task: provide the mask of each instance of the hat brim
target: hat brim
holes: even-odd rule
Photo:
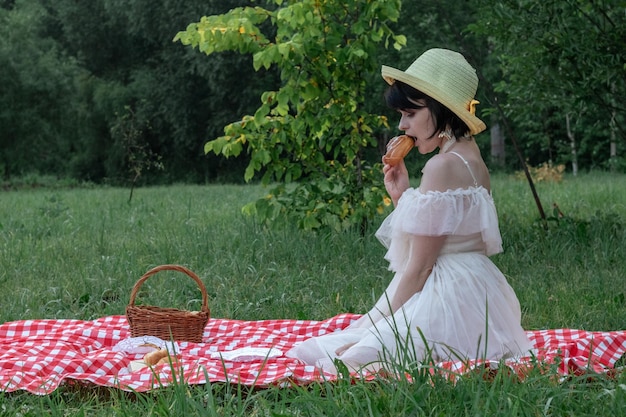
[[[486,129],[485,123],[473,114],[466,108],[455,104],[445,93],[424,80],[408,74],[405,72],[389,66],[382,66],[381,75],[390,86],[397,80],[409,85],[429,96],[448,108],[466,123],[472,135],[480,133]]]

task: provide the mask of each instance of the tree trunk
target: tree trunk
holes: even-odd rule
[[[570,143],[571,150],[572,164],[572,172],[575,177],[578,172],[577,148],[575,135],[571,128],[571,118],[570,113],[566,113],[566,123],[567,135],[569,139]]]
[[[501,128],[498,122],[494,122],[490,130],[491,146],[491,160],[496,166],[501,167],[505,167],[505,147],[504,136]]]
[[[612,106],[611,117],[609,125],[610,133],[610,154],[609,159],[610,171],[613,172],[615,171],[615,165],[617,154],[617,147],[616,143],[617,137],[616,130],[617,132],[616,115],[616,106]],[[611,83],[611,89],[614,98],[615,88],[615,83]],[[613,99],[611,99],[611,103],[613,104]]]

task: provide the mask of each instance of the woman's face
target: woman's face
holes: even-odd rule
[[[417,108],[411,108],[398,110],[401,116],[398,128],[403,131],[407,135],[413,137],[415,145],[421,154],[427,154],[432,152],[439,147],[440,141],[435,134],[435,122],[432,117],[430,110],[427,108],[424,100],[419,100],[414,102]]]

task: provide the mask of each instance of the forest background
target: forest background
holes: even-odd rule
[[[233,46],[207,56],[173,38],[204,16],[223,14],[236,7],[250,6],[274,11],[299,4],[295,1],[179,0],[0,0],[0,169],[7,189],[13,180],[31,175],[117,185],[242,182],[252,154],[248,150],[228,159],[204,149],[207,142],[224,135],[224,127],[258,111],[267,92],[278,91],[285,83],[280,65],[253,65],[252,51]],[[377,164],[388,138],[394,135],[396,118],[382,103],[383,83],[378,69],[383,64],[405,69],[425,48],[444,47],[460,51],[479,70],[478,114],[491,129],[477,137],[491,169],[519,170],[524,159],[532,166],[564,165],[568,171],[600,169],[625,172],[626,72],[626,2],[622,0],[568,0],[554,1],[501,0],[400,2],[386,0],[341,2],[330,0],[320,2],[305,1],[328,21],[341,14],[346,32],[355,31],[348,19],[360,20],[365,10],[385,7],[391,11],[380,24],[391,34],[405,38],[395,49],[382,39],[366,53],[365,61],[374,69],[360,75],[364,112],[385,116],[389,121],[367,132],[358,154],[366,164]],[[257,25],[270,42],[278,29],[268,21]],[[296,25],[291,29],[300,36],[315,39],[310,27]],[[314,116],[320,119],[333,117],[331,111]]]

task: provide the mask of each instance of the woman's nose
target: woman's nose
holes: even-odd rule
[[[401,117],[398,125],[398,129],[403,131],[407,129],[408,129],[408,125],[406,122],[404,117]]]

